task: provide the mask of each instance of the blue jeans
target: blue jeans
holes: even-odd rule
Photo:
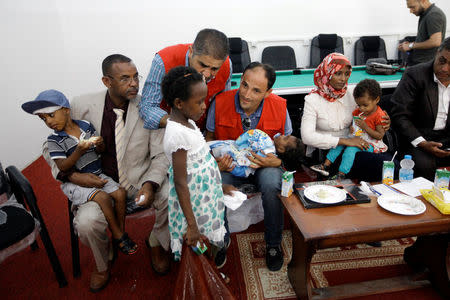
[[[335,148],[331,148],[328,153],[326,157],[327,159],[333,163],[336,159],[341,153],[344,150],[342,157],[341,163],[339,167],[339,172],[346,174],[348,174],[350,171],[353,165],[356,153],[364,150],[362,150],[357,147],[348,147],[341,145],[340,145]],[[371,144],[368,149],[363,151],[369,152],[373,152],[374,150],[373,146]]]
[[[264,213],[265,237],[266,245],[272,247],[280,245],[282,239],[283,221],[283,205],[278,196],[281,190],[281,180],[283,171],[279,168],[258,168],[255,173],[247,178],[237,177],[228,172],[221,172],[222,180],[223,184],[230,184],[236,187],[238,187],[243,184],[250,183],[254,184],[261,193],[263,205]],[[227,221],[225,226],[228,226]]]

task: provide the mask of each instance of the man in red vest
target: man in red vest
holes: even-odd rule
[[[207,131],[206,136],[206,141],[217,140],[236,139],[239,135],[251,129],[260,129],[272,137],[277,134],[291,135],[292,131],[292,124],[287,109],[286,100],[272,93],[272,87],[276,78],[275,71],[271,66],[257,62],[253,62],[247,66],[243,73],[239,89],[225,92],[216,96],[215,100],[211,105],[208,114],[206,127]],[[245,183],[254,183],[262,195],[264,214],[266,253],[266,265],[272,271],[277,271],[283,266],[283,253],[281,247],[283,224],[283,205],[278,197],[281,187],[281,177],[283,172],[281,168],[281,160],[271,153],[264,157],[256,155],[249,160],[259,167],[254,174],[247,178],[234,176],[230,173],[232,160],[230,156],[219,157],[218,162],[224,184],[231,184],[237,187]]]
[[[172,68],[179,66],[191,66],[204,76],[206,82],[208,87],[208,93],[205,102],[207,111],[212,98],[219,93],[225,90],[229,90],[231,86],[232,65],[228,56],[229,52],[229,45],[228,40],[225,34],[215,29],[203,29],[197,35],[193,44],[179,44],[165,48],[158,52],[153,59],[151,68],[143,88],[141,101],[139,107],[140,114],[144,121],[144,128],[151,129],[157,129],[161,127],[165,127],[168,116],[169,108],[162,97],[161,88],[160,86],[164,75],[168,73]],[[196,123],[203,131],[206,118],[206,114]]]

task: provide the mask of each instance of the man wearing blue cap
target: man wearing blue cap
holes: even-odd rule
[[[88,120],[98,130],[103,138],[105,146],[101,161],[103,172],[116,181],[127,191],[128,202],[141,207],[154,207],[156,220],[151,233],[146,243],[151,249],[151,265],[154,271],[160,274],[165,274],[170,268],[168,252],[170,239],[168,229],[167,206],[168,182],[166,176],[169,164],[162,147],[163,143],[164,130],[145,130],[143,120],[139,117],[138,106],[140,99],[138,94],[140,77],[134,64],[129,58],[119,54],[114,54],[105,58],[102,64],[103,75],[102,80],[107,90],[97,93],[76,97],[71,102],[71,114],[74,119]],[[109,275],[111,255],[109,239],[106,231],[108,224],[100,207],[97,203],[90,201],[79,206],[75,212],[74,223],[81,241],[90,247],[93,253],[96,264],[96,270],[92,273],[90,285],[91,291],[98,291],[105,287],[109,280]],[[60,172],[49,157],[48,150],[44,149],[44,156],[51,166],[54,177],[87,187],[101,187],[105,184],[102,179],[91,173],[81,173],[75,170]]]

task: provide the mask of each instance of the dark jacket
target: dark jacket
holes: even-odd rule
[[[405,141],[410,142],[422,135],[426,140],[432,132],[434,127],[438,109],[438,86],[434,79],[433,64],[434,60],[407,68],[392,97],[393,106],[391,118],[396,133]],[[447,132],[450,126],[447,118],[447,125],[445,129]]]

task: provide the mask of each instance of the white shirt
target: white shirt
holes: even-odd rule
[[[172,154],[178,150],[183,149],[187,151],[187,155],[188,163],[189,164],[190,159],[200,154],[205,146],[209,152],[209,149],[201,132],[198,128],[193,120],[189,119],[188,122],[195,128],[192,129],[172,120],[169,118],[167,121],[163,143],[164,147],[164,151],[171,165],[172,163]]]
[[[307,146],[307,155],[308,157],[315,148],[328,149],[338,146],[339,138],[347,137],[349,133],[349,128],[352,123],[352,113],[357,106],[353,97],[353,87],[349,87],[346,94],[341,98],[333,102],[329,102],[318,94],[310,94],[305,97],[305,102],[301,125],[301,136],[302,140]]]
[[[446,124],[448,111],[450,100],[450,85],[446,87],[438,80],[435,74],[433,74],[434,80],[438,86],[438,107],[437,116],[435,121],[434,130],[441,130],[445,128]],[[421,136],[410,142],[415,148],[421,142],[426,140]]]

